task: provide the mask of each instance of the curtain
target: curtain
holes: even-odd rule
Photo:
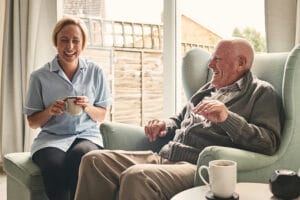
[[[295,45],[299,43],[300,39],[300,1],[296,0],[265,0],[265,10],[266,34],[267,46],[268,52],[273,52],[290,51]]]
[[[4,17],[5,11],[4,13],[5,9],[4,10],[5,6],[5,1],[0,1],[0,31],[1,29],[0,34],[0,81],[1,79],[2,60],[2,56],[3,42],[3,31],[1,30],[4,30]],[[1,92],[0,94],[0,106],[1,104]],[[1,87],[1,80],[0,82],[0,89]],[[1,154],[1,149],[0,151],[0,156]],[[1,138],[0,140],[1,142]]]
[[[0,134],[1,155],[11,152],[15,152],[28,151],[37,131],[30,129],[22,112],[26,94],[30,73],[34,70],[39,67],[52,58],[55,52],[51,40],[51,32],[57,18],[57,7],[56,1],[42,0],[6,0],[3,39],[2,66],[1,72],[2,76],[1,81]]]

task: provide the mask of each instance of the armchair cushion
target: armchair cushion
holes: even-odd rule
[[[197,171],[201,165],[205,165],[208,166],[209,161],[221,159],[232,160],[237,162],[238,163],[237,167],[237,171],[240,173],[245,172],[249,172],[263,168],[267,167],[273,163],[277,160],[278,160],[278,155],[276,154],[272,156],[269,156],[257,153],[239,149],[227,147],[217,146],[209,146],[204,149],[199,155],[198,161],[197,164]],[[196,173],[195,178],[195,182],[194,180],[195,185],[201,185],[203,184],[198,175]],[[249,179],[247,180],[242,180],[248,182],[251,180]]]
[[[11,177],[13,178],[17,178],[17,180],[33,190],[43,189],[44,188],[43,184],[41,184],[42,180],[40,170],[37,165],[34,164],[31,159],[30,152],[24,152],[26,153],[21,152],[23,153],[16,153],[6,154],[4,157],[5,160],[4,165],[5,172]]]
[[[16,153],[12,153],[6,154],[3,159],[4,170],[7,175],[7,199],[10,200],[48,200],[48,199],[45,193],[44,186],[41,175],[40,170],[37,165],[35,165],[31,159],[30,152],[20,152]]]
[[[135,150],[151,150],[155,152],[158,152],[163,145],[173,138],[171,135],[167,137],[163,138],[159,138],[154,142],[151,143],[145,135],[142,127],[131,125],[114,122],[103,122],[100,126],[100,130],[102,134],[104,142],[104,146],[106,149],[110,149]]]
[[[208,82],[209,79],[211,75],[208,66],[209,61],[210,57],[210,53],[204,50],[205,49],[194,48],[187,52],[183,58],[182,65],[182,77],[183,81],[182,82],[185,94],[189,99],[200,87],[201,86]]]

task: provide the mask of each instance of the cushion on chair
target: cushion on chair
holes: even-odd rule
[[[23,152],[21,153],[14,153],[6,154],[4,157],[4,170],[8,176],[10,176],[27,187],[31,190],[39,190],[44,188],[44,187],[40,170],[37,165],[34,164],[31,159],[30,152]]]
[[[159,138],[153,142],[149,142],[148,138],[145,135],[144,130],[142,127],[114,122],[103,121],[100,127],[100,131],[103,137],[104,143],[104,147],[107,149],[111,149],[134,150],[151,150],[155,152],[159,151],[161,147],[173,138],[173,134],[163,138]]]
[[[189,99],[202,85],[204,85],[210,78],[209,70],[208,66],[210,58],[210,53],[207,51],[203,49],[198,48],[194,48],[187,52],[183,58],[182,65],[182,82],[185,94]]]

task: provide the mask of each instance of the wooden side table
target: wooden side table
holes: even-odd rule
[[[275,197],[274,197],[269,188],[269,184],[257,183],[238,183],[236,187],[236,191],[239,195],[239,200],[281,200]],[[205,196],[205,195],[209,190],[208,186],[199,186],[181,192],[172,197],[171,200],[207,200]],[[299,198],[295,199],[296,200],[300,200],[300,196]]]

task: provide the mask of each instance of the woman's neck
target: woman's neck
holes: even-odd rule
[[[61,62],[59,59],[58,61],[59,63],[64,72],[70,81],[74,78],[73,77],[77,70],[78,66],[78,59],[76,63],[75,61],[71,63]]]

